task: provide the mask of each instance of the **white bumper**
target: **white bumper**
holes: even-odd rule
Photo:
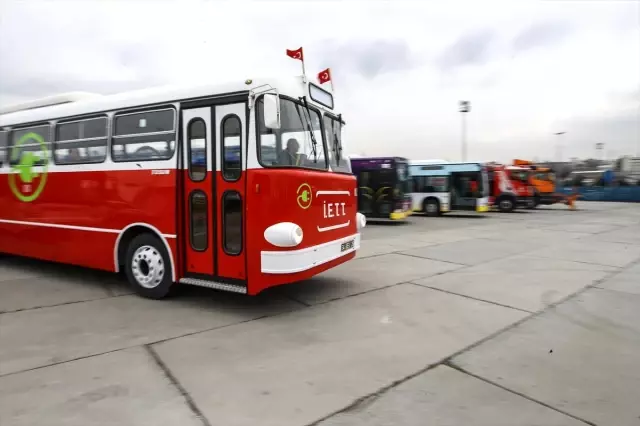
[[[323,264],[353,252],[360,248],[360,234],[358,233],[353,235],[326,243],[298,250],[276,251],[261,251],[261,272],[271,274],[287,274],[301,272]],[[342,251],[342,245],[353,240],[353,246]]]

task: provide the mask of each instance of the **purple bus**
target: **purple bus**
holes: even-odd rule
[[[378,219],[403,220],[411,214],[411,208],[410,183],[408,171],[408,159],[400,157],[363,157],[361,158],[351,158],[352,173],[356,176],[358,187],[358,211],[368,218]]]

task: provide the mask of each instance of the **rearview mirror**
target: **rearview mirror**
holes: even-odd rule
[[[266,128],[271,129],[280,129],[281,125],[280,118],[280,108],[279,99],[277,95],[271,94],[265,94],[263,97],[263,121]]]

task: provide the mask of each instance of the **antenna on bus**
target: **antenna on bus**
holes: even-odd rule
[[[79,92],[72,92],[60,94],[32,100],[0,108],[0,114],[7,114],[26,110],[70,103],[102,96],[102,95],[94,93],[77,91]]]

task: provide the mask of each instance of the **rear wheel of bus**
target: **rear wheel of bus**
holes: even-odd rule
[[[438,200],[433,198],[427,198],[423,203],[423,210],[427,216],[432,217],[439,216],[440,212],[440,205]]]
[[[144,297],[152,299],[160,299],[166,297],[172,292],[174,284],[172,281],[171,266],[168,253],[162,242],[158,237],[148,233],[137,235],[131,242],[127,250],[126,259],[126,274],[129,282],[138,294]]]

